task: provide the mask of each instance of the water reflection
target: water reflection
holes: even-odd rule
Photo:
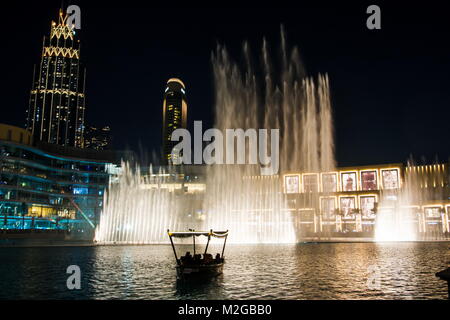
[[[445,299],[447,295],[446,284],[435,277],[434,273],[444,268],[449,260],[447,243],[343,243],[335,244],[262,245],[228,246],[225,253],[226,259],[224,274],[205,282],[180,282],[176,280],[175,263],[171,246],[166,245],[89,247],[79,248],[0,248],[0,281],[2,285],[0,299]],[[70,291],[66,286],[66,268],[71,264],[79,265],[82,273],[82,289]],[[368,281],[375,273],[378,277],[374,287]]]
[[[176,289],[175,296],[176,299],[227,299],[223,284],[224,280],[224,276],[223,274],[216,277],[193,280],[178,280],[174,282],[176,282],[175,289]]]

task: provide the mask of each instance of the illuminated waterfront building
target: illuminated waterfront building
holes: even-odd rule
[[[31,229],[35,230],[50,229],[60,229],[70,231],[72,235],[76,234],[87,239],[92,238],[94,230],[103,206],[103,195],[109,181],[111,171],[114,167],[115,154],[111,152],[100,152],[93,150],[65,147],[38,141],[34,142],[29,131],[16,127],[0,124],[0,229],[5,230]]]
[[[406,165],[399,163],[364,166],[340,167],[331,172],[285,172],[278,176],[244,176],[242,183],[260,183],[264,180],[274,180],[282,186],[283,197],[286,202],[286,210],[290,212],[299,239],[308,241],[319,240],[365,239],[370,241],[374,239],[377,225],[380,225],[380,217],[385,216],[405,225],[409,225],[417,240],[441,240],[450,238],[450,172],[448,163],[428,165]],[[215,188],[207,183],[207,166],[184,165],[175,167],[169,172],[153,174],[152,177],[145,172],[141,172],[147,189],[165,189],[183,197],[183,202],[190,203],[190,207],[184,211],[198,214],[202,217],[210,213],[202,211],[203,200],[210,188]],[[155,183],[156,176],[165,182]],[[245,195],[255,197],[261,195]],[[390,235],[395,238],[395,234]]]
[[[27,112],[27,119],[26,126],[36,141],[81,148],[85,146],[83,137],[85,116],[85,80],[86,72],[80,61],[80,41],[76,30],[66,23],[67,15],[60,10],[58,22],[52,21],[49,37],[44,37],[40,63],[34,67],[32,88],[30,94],[29,106]]]
[[[284,192],[290,210],[295,218],[296,228],[306,237],[338,237],[343,235],[352,237],[372,237],[377,221],[381,214],[394,218],[403,215],[400,223],[411,225],[411,229],[420,236],[427,235],[438,239],[450,235],[450,218],[449,163],[428,165],[414,165],[392,164],[354,167],[341,167],[332,172],[313,173],[301,172],[290,172],[282,175],[282,180]]]
[[[168,164],[173,161],[171,153],[173,148],[178,142],[171,142],[171,136],[174,130],[187,127],[187,106],[185,86],[181,80],[176,78],[172,78],[167,81],[167,85],[165,90],[163,104],[163,128],[162,133],[163,141],[162,145],[163,159],[163,164]]]

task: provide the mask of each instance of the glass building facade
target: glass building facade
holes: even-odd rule
[[[40,63],[34,67],[32,88],[30,94],[29,107],[27,111],[27,120],[26,127],[31,133],[36,141],[40,140],[49,143],[80,148],[84,147],[85,91],[85,70],[80,61],[80,43],[77,32],[73,27],[67,24],[67,15],[60,10],[58,22],[51,22],[50,36],[44,37]]]
[[[73,156],[85,150],[68,149],[58,146],[40,143],[36,146],[20,143],[15,139],[13,134],[7,132],[6,136],[12,139],[6,139],[0,135],[0,229],[6,230],[17,229],[63,229],[87,238],[92,237],[102,209],[104,192],[109,182],[110,175],[108,171],[113,165],[106,160],[90,160],[93,152],[85,153],[88,157],[80,158]]]

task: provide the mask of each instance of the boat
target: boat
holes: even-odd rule
[[[191,230],[187,232],[172,232],[168,229],[167,231],[173,250],[177,264],[176,267],[177,279],[183,279],[203,277],[214,277],[221,274],[223,271],[223,267],[225,262],[224,253],[228,232],[229,231],[213,231],[212,229],[209,231],[199,231]],[[189,238],[192,237],[193,243],[193,256],[189,251],[184,255],[179,258],[178,257],[174,243],[173,238]],[[207,252],[210,241],[212,237],[217,238],[223,238],[224,240],[223,248],[221,253],[217,253],[215,257]],[[204,236],[208,238],[206,246],[203,254],[196,253],[196,248],[195,237]]]

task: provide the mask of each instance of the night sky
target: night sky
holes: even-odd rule
[[[111,125],[116,149],[131,149],[146,155],[159,151],[161,143],[162,99],[166,81],[172,77],[179,77],[185,82],[187,89],[189,122],[204,120],[203,128],[212,126],[213,92],[211,54],[218,42],[227,46],[235,58],[239,58],[242,42],[248,40],[254,52],[259,52],[263,36],[267,38],[275,56],[280,44],[280,24],[284,25],[290,46],[298,46],[308,74],[328,73],[331,87],[335,129],[337,163],[342,166],[398,162],[405,162],[411,155],[418,161],[448,161],[450,130],[450,47],[448,11],[441,2],[428,1],[419,6],[408,1],[372,2],[361,1],[351,4],[346,1],[323,2],[317,1],[295,1],[295,7],[266,8],[255,3],[244,8],[203,8],[185,7],[186,3],[171,2],[171,7],[149,7],[151,2],[72,1],[82,8],[82,59],[87,67],[87,123],[95,125]],[[49,34],[51,20],[56,20],[61,0],[11,4],[2,2],[2,17],[0,21],[2,48],[0,52],[2,71],[0,91],[2,102],[0,122],[24,127],[32,78],[33,64],[39,63],[43,36]],[[382,30],[368,30],[366,26],[366,9],[369,4],[380,4],[382,15]]]

